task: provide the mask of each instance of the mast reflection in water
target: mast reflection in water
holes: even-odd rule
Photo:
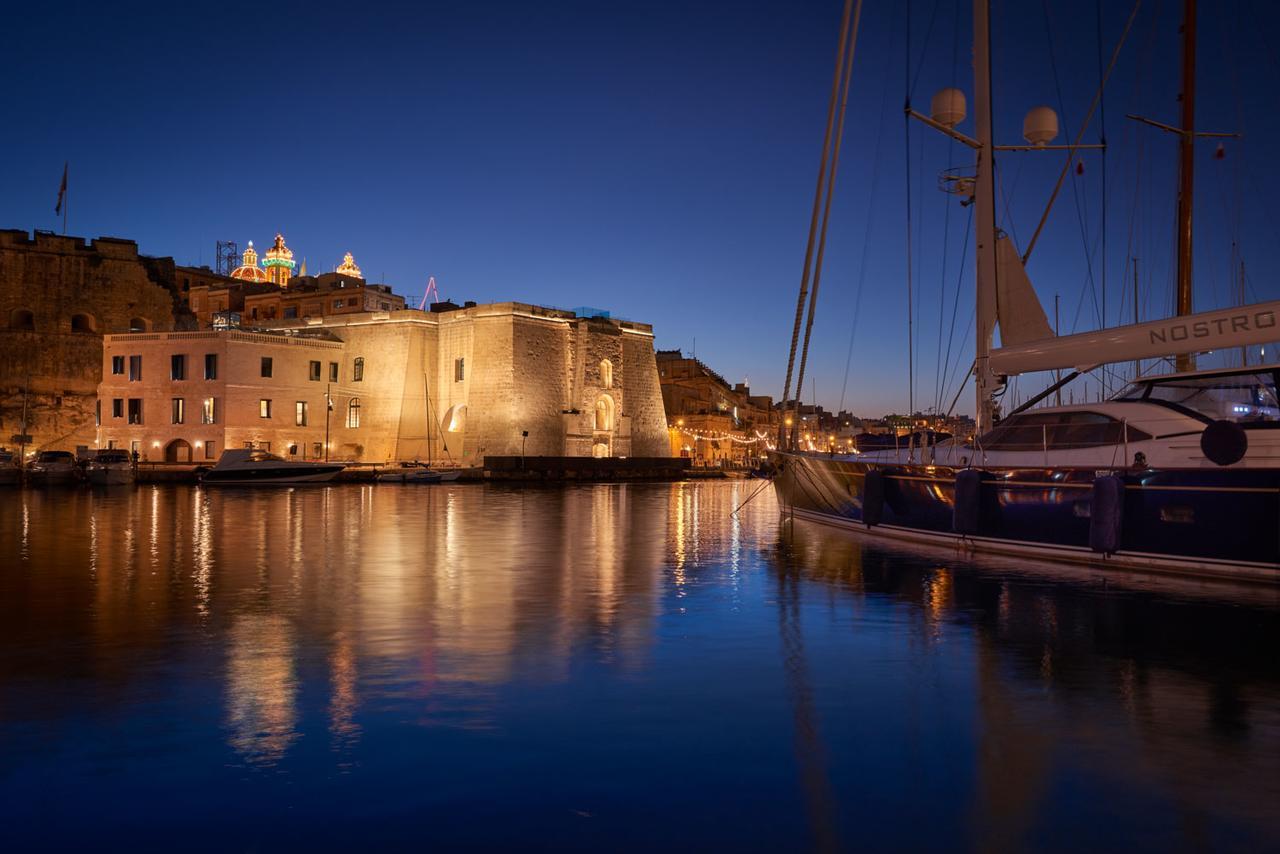
[[[758,484],[739,482],[517,490],[492,487],[337,487],[257,492],[145,487],[123,492],[8,492],[0,502],[0,839],[47,848],[182,834],[184,848],[415,845],[593,848],[905,848],[1278,847],[1280,839],[1280,672],[1280,609],[1274,592],[1128,578],[1101,583],[1098,573],[957,562],[952,554],[891,553],[813,525],[780,521],[770,489],[733,514]]]

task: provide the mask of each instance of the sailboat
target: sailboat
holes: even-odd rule
[[[1178,316],[1062,337],[1054,336],[1012,241],[996,228],[993,159],[1000,147],[992,142],[988,1],[976,0],[974,7],[974,138],[953,130],[963,117],[963,96],[954,89],[939,94],[925,123],[969,145],[976,154],[976,170],[963,189],[975,207],[976,281],[976,436],[845,456],[795,451],[795,435],[784,436],[774,456],[775,488],[785,515],[835,525],[894,540],[1065,561],[1280,583],[1280,364],[1196,371],[1195,353],[1269,343],[1280,338],[1280,301],[1198,313],[1191,312],[1191,144],[1195,138],[1193,93],[1184,80],[1183,126],[1180,137]],[[1108,363],[1176,357],[1177,373],[1140,377],[1107,401],[1031,408],[1078,375]],[[1070,370],[1065,378],[1000,419],[998,399],[1009,377],[1033,372]],[[1186,0],[1188,18],[1184,40],[1184,77],[1194,74],[1194,0]],[[1044,147],[1043,135],[1027,141]],[[1001,347],[992,346],[999,325]]]
[[[434,419],[427,380],[424,373],[423,383],[425,407],[427,458],[425,465],[416,460],[400,462],[396,466],[381,470],[375,475],[377,482],[427,484],[434,484],[457,481],[462,473],[457,469],[442,470],[433,468],[433,451],[431,430]]]

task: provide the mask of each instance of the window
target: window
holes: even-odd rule
[[[125,375],[125,360],[123,356],[112,356],[112,366],[111,373],[114,375]]]
[[[128,379],[130,382],[141,381],[142,365],[142,355],[131,355],[129,358]]]
[[[344,301],[341,297],[337,299],[333,300],[333,309],[341,309],[344,305]]]
[[[271,416],[271,406],[272,402],[271,399],[260,399],[260,417],[269,419]]]
[[[176,354],[171,356],[171,380],[180,381],[186,379],[186,356],[182,354]]]
[[[454,369],[455,382],[460,382],[464,381],[465,375],[465,361],[462,357],[455,359]]]
[[[95,426],[100,427],[101,425],[101,399],[95,401]]]
[[[1269,371],[1262,371],[1212,376],[1184,377],[1165,380],[1140,381],[1128,387],[1117,399],[1130,400],[1144,400],[1190,411],[1208,420],[1227,419],[1244,425],[1280,421],[1280,395],[1277,390],[1276,375]]]
[[[206,441],[204,445],[204,459],[215,459],[215,441]]]
[[[205,398],[202,403],[202,424],[212,424],[216,423],[216,406],[214,398]]]
[[[335,362],[329,362],[329,382],[337,383],[339,378],[339,363]]]
[[[95,331],[95,323],[91,315],[85,314],[75,314],[71,320],[71,328],[73,332],[91,333]]]
[[[217,380],[217,354],[206,354],[204,358],[204,380]]]
[[[185,400],[182,398],[172,398],[172,424],[183,424],[185,419]]]
[[[360,425],[360,412],[361,406],[359,398],[352,398],[348,405],[346,424],[347,428],[358,428]]]
[[[305,401],[297,401],[295,408],[295,426],[307,426],[308,422],[308,403]]]
[[[271,378],[273,375],[273,361],[271,357],[262,357],[260,375],[264,378]]]
[[[600,361],[599,367],[600,383],[602,388],[608,389],[613,387],[613,364],[607,359]]]
[[[353,369],[352,382],[360,382],[363,380],[364,366],[364,357],[358,357],[354,360]]]
[[[35,329],[33,312],[24,309],[20,309],[12,312],[10,320],[10,327],[16,330],[33,331]]]
[[[391,305],[387,302],[380,302],[379,305],[381,310],[389,310]]]
[[[112,418],[124,418],[124,399],[112,399]]]
[[[317,442],[312,445],[312,455],[313,459],[321,459],[323,455],[323,447],[322,443]]]
[[[609,431],[613,429],[613,421],[614,407],[612,399],[606,395],[598,399],[595,409],[595,429],[599,431]]]
[[[309,380],[314,381],[319,381],[321,377],[322,366],[320,361],[312,360],[309,364]]]
[[[298,315],[298,310],[296,306],[283,307],[283,319],[296,319]]]
[[[359,303],[356,297],[349,297],[347,300],[347,306],[355,306]]]
[[[131,398],[127,400],[128,422],[130,424],[138,425],[142,424],[142,399]]]
[[[1099,413],[1078,412],[1030,413],[1008,417],[978,441],[983,450],[1023,451],[1062,450],[1097,447],[1121,444],[1126,441],[1124,426],[1121,421]],[[1130,426],[1127,431],[1127,441],[1135,442],[1150,439],[1151,435]]]

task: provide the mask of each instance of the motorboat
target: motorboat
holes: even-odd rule
[[[127,451],[119,449],[106,449],[98,451],[96,455],[90,459],[86,467],[86,476],[90,484],[97,486],[122,485],[134,484],[136,477],[136,472],[130,455]]]
[[[20,485],[22,474],[17,455],[5,449],[0,449],[0,486],[13,486]]]
[[[73,484],[79,481],[80,471],[75,456],[70,451],[40,451],[36,459],[27,469],[28,482],[34,485],[44,486]]]
[[[201,482],[206,485],[290,485],[328,482],[346,467],[339,463],[288,460],[261,449],[230,449],[223,452],[216,465],[202,474]]]

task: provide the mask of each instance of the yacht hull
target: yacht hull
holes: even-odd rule
[[[958,534],[954,528],[957,468],[926,465],[886,465],[818,455],[776,454],[775,488],[784,513],[881,537],[933,545],[949,543],[964,550],[1026,555],[1044,559],[1132,567],[1280,583],[1280,469],[1261,468],[1173,469],[1111,472],[1080,468],[987,468],[979,491],[983,505],[982,526],[974,533]],[[1124,483],[1120,549],[1110,553],[1094,552],[1090,544],[1093,489],[1096,476],[1118,474]],[[873,494],[868,505],[867,474],[879,471],[882,498]],[[877,524],[866,524],[868,514]]]
[[[215,468],[205,473],[201,481],[205,485],[253,486],[278,485],[291,485],[328,482],[344,469],[345,465],[316,465],[303,468],[299,466],[284,465],[275,467],[269,466],[220,470]]]

